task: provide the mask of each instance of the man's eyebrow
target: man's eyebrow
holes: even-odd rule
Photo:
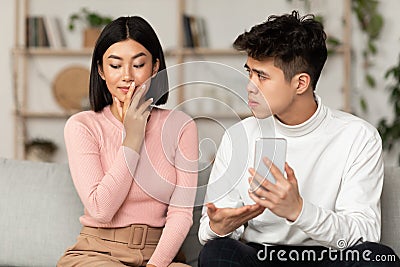
[[[247,64],[247,62],[244,66],[244,68],[252,71],[258,74],[259,75],[266,75],[266,73],[264,71],[255,69],[253,68],[252,70]]]
[[[139,52],[139,53],[133,56],[132,59],[135,59],[142,56],[148,56],[143,52]],[[110,55],[110,56],[107,57],[110,58],[115,59],[122,60],[122,58],[118,56],[114,55]]]

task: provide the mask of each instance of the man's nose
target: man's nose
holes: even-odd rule
[[[250,79],[248,85],[247,83],[246,89],[248,93],[252,93],[256,94],[258,92],[258,88],[254,82]]]

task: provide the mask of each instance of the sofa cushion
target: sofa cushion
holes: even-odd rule
[[[54,266],[67,247],[75,243],[76,237],[79,233],[81,226],[78,219],[83,212],[83,208],[72,182],[67,164],[34,162],[5,159],[0,159],[0,230],[0,266]],[[400,188],[400,167],[386,167],[382,199],[382,243],[386,244],[393,248],[397,254],[400,254],[400,232],[398,223],[400,219],[400,198],[398,193]],[[194,208],[193,225],[183,245],[183,250],[190,266],[197,266],[197,257],[202,247],[198,240],[197,235],[201,213],[201,205]],[[211,166],[199,172],[199,188],[207,184]],[[204,197],[205,190],[199,190],[195,203],[200,203]]]
[[[385,174],[383,190],[381,201],[382,213],[382,227],[381,242],[391,247],[395,251],[397,255],[400,255],[400,193],[400,167],[385,167]]]
[[[0,205],[0,252],[0,266],[54,266],[67,247],[74,244],[81,227],[78,217],[83,214],[83,207],[73,185],[67,164],[47,163],[0,159],[0,194],[1,198]]]

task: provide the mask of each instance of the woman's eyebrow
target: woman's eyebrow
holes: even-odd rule
[[[139,52],[139,53],[133,56],[132,55],[132,59],[135,59],[142,56],[148,56],[143,52]],[[116,59],[121,60],[122,60],[122,58],[116,55],[109,55],[108,58]]]

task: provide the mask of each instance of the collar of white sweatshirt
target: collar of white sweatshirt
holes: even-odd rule
[[[301,213],[295,222],[290,222],[275,215],[269,210],[249,221],[247,227],[240,227],[230,234],[230,238],[241,239],[246,242],[253,242],[273,245],[277,244],[294,245],[320,245],[336,248],[350,247],[360,241],[380,241],[380,198],[383,182],[383,169],[381,139],[375,128],[363,120],[347,113],[332,110],[322,104],[321,100],[317,95],[318,108],[311,118],[299,125],[289,126],[272,117],[265,119],[248,118],[234,125],[225,132],[218,150],[207,188],[206,202],[212,202],[218,207],[237,207],[255,203],[249,196],[248,169],[253,166],[255,140],[259,137],[272,137],[285,138],[287,142],[287,162],[294,170],[299,186],[299,190],[304,202]],[[210,228],[205,206],[200,222],[199,237],[201,244],[218,236]]]

